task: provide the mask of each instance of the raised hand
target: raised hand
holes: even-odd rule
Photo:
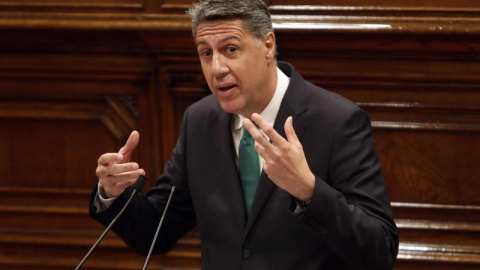
[[[313,193],[315,181],[315,177],[309,168],[303,150],[303,148],[295,132],[292,122],[292,117],[288,117],[284,126],[287,139],[285,139],[280,135],[258,114],[254,113],[251,117],[252,121],[258,126],[258,128],[248,119],[244,119],[243,124],[255,140],[255,149],[260,156],[264,159],[264,164],[263,169],[272,181],[279,187],[283,189],[301,201],[309,201]],[[261,133],[262,130],[269,140]]]
[[[133,131],[130,135],[125,145],[120,149],[118,153],[108,153],[101,155],[98,161],[98,165],[96,170],[96,174],[99,178],[99,182],[103,187],[107,196],[110,197],[117,197],[124,192],[125,189],[136,181],[139,175],[145,175],[145,171],[140,168],[138,164],[134,162],[130,162],[132,152],[138,144],[140,136],[137,131]]]

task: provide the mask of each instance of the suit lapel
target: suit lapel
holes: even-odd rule
[[[296,134],[300,139],[306,127],[301,121],[300,115],[307,110],[307,106],[306,102],[304,89],[305,87],[303,78],[289,65],[285,65],[279,62],[279,67],[285,74],[291,78],[290,82],[280,107],[274,124],[274,128],[282,137],[286,138],[284,127],[285,121],[289,116],[293,116],[293,124]],[[245,229],[244,238],[247,236],[251,228],[267,202],[272,192],[277,186],[270,180],[266,174],[262,171],[253,203],[250,215],[247,220],[247,224]]]
[[[231,204],[229,206],[232,210],[232,215],[236,220],[240,231],[244,231],[246,217],[242,187],[236,163],[236,155],[231,131],[232,115],[227,113],[219,106],[218,118],[214,119],[213,118],[210,126],[215,130],[213,133],[216,142],[213,155],[216,159],[212,166],[216,166],[217,177],[221,182],[217,183],[222,189],[229,196],[229,200],[221,203]],[[226,161],[233,161],[227,164]],[[222,166],[218,166],[218,164],[223,164]]]

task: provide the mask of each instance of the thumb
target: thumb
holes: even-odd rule
[[[290,116],[289,116],[286,121],[284,127],[286,135],[288,142],[296,146],[300,143],[293,127],[293,118]]]
[[[130,135],[127,141],[124,146],[120,149],[118,153],[122,155],[123,155],[122,163],[123,162],[129,162],[133,151],[137,146],[139,142],[140,136],[138,132],[139,131],[133,131]]]

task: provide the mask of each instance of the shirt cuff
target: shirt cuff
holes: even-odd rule
[[[311,200],[306,201],[308,202],[302,202],[298,200],[293,196],[291,196],[291,205],[290,210],[293,215],[298,216],[302,214],[310,202]]]
[[[94,200],[94,206],[96,207],[97,211],[97,213],[104,211],[113,204],[113,203],[117,197],[106,198],[109,196],[107,196],[103,187],[100,183],[98,183],[97,188],[97,195]]]

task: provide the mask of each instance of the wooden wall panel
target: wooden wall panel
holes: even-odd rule
[[[15,266],[25,269],[72,269],[103,229],[88,217],[86,205],[92,188],[97,182],[95,175],[96,161],[101,153],[114,151],[122,145],[132,129],[137,129],[137,115],[145,115],[145,86],[152,71],[148,63],[140,57],[114,57],[106,55],[85,56],[59,53],[53,54],[32,52],[24,54],[20,53],[3,54],[0,61],[0,125],[3,129],[0,133],[0,166],[1,186],[0,213],[1,217],[0,232],[2,239],[0,246],[0,265],[8,270]],[[112,236],[114,251],[126,246]],[[149,171],[149,152],[145,150],[143,162]],[[133,157],[138,160],[140,150]],[[136,258],[139,266],[141,258]]]
[[[424,132],[416,130],[389,131],[376,131],[376,140],[379,151],[383,153],[382,162],[386,177],[389,181],[389,191],[393,201],[441,204],[480,205],[480,183],[468,179],[480,179],[480,176],[476,161],[480,159],[480,153],[474,150],[480,148],[478,134],[470,133],[462,134],[451,132],[433,132],[428,130]]]
[[[34,8],[47,7],[63,7],[78,8],[82,7],[97,8],[108,7],[106,6],[115,7],[141,7],[145,1],[141,0],[103,0],[99,1],[89,0],[71,0],[67,2],[62,1],[48,0],[18,0],[14,1],[2,0],[0,3],[0,7],[30,7]]]
[[[274,5],[301,6],[305,5],[312,6],[334,6],[341,7],[345,6],[350,7],[372,7],[376,8],[381,7],[395,7],[399,8],[404,7],[410,8],[414,7],[421,8],[425,7],[432,8],[430,7],[443,8],[480,8],[480,1],[476,0],[464,0],[452,2],[451,1],[437,0],[421,0],[423,1],[413,0],[392,1],[384,0],[324,0],[319,3],[319,1],[311,0],[270,0],[269,4]]]
[[[105,13],[130,14],[128,13],[141,14],[147,12],[151,13],[155,12],[160,4],[160,0],[151,1],[141,0],[71,0],[67,1],[53,0],[17,0],[13,1],[3,0],[0,3],[0,13],[5,12],[12,13],[25,12],[32,14],[49,14],[48,17],[54,17],[60,15],[59,12],[64,14],[83,13]]]
[[[87,203],[91,189],[97,181],[94,172],[99,154],[119,150],[133,128],[140,131],[141,143],[133,158],[148,172],[147,188],[153,185],[174,147],[185,108],[208,93],[191,37],[189,20],[183,13],[191,2],[180,0],[135,0],[67,1],[44,0],[0,1],[0,174],[0,269],[73,269],[104,229],[87,216]],[[345,96],[360,105],[370,116],[401,240],[397,269],[480,269],[480,169],[477,165],[480,155],[480,29],[479,24],[480,2],[435,0],[390,2],[381,0],[305,1],[266,0],[271,7],[278,42],[279,60],[291,62],[305,78],[316,84]],[[144,259],[130,251],[114,234],[110,234],[83,269],[140,269]],[[153,258],[150,269],[200,269],[200,245],[198,232],[194,230],[171,253]]]

